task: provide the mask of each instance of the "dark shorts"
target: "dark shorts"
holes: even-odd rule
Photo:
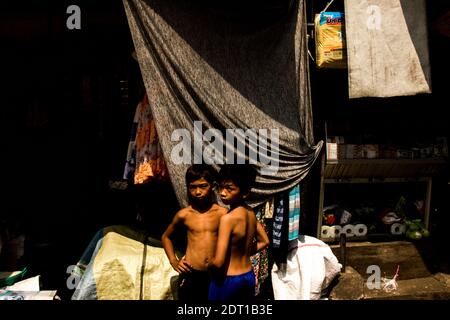
[[[239,302],[246,301],[250,301],[255,299],[255,292],[256,278],[253,269],[246,273],[240,275],[226,276],[223,281],[219,282],[215,280],[211,281],[208,299],[212,301],[235,301]]]
[[[208,272],[204,271],[192,270],[192,273],[186,273],[180,274],[179,278],[178,291],[178,299],[184,301],[191,301],[204,302],[208,300],[208,292],[210,284],[210,278]]]

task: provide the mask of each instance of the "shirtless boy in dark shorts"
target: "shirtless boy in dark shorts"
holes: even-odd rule
[[[189,206],[180,210],[174,217],[173,220],[162,236],[162,243],[168,258],[172,266],[180,275],[179,281],[178,296],[179,300],[190,301],[207,301],[210,282],[210,278],[207,270],[208,262],[214,255],[217,241],[220,218],[227,212],[227,209],[222,207],[217,204],[213,189],[216,173],[211,166],[200,164],[194,164],[186,171],[186,181],[188,192]],[[182,258],[178,259],[175,254],[173,243],[171,237],[176,230],[183,227],[187,229],[187,246],[185,254]]]

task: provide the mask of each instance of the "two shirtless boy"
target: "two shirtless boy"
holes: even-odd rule
[[[179,280],[178,296],[180,300],[189,301],[247,301],[255,298],[255,276],[250,258],[254,254],[268,246],[269,239],[263,227],[257,220],[254,212],[245,202],[255,180],[257,171],[250,165],[225,165],[221,167],[218,177],[218,194],[224,204],[229,206],[229,210],[217,204],[215,194],[213,189],[216,182],[216,172],[212,167],[204,164],[190,166],[186,173],[189,205],[177,212],[172,221],[162,236],[163,247],[172,266],[180,275]],[[184,256],[179,259],[175,254],[174,246],[171,237],[178,228],[187,228],[187,248]]]

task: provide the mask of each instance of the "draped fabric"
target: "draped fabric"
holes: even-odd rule
[[[349,98],[372,97],[386,97],[412,95],[423,93],[431,93],[430,69],[427,36],[426,8],[424,0],[363,0],[357,1],[345,0],[346,30],[349,80]]]
[[[236,163],[239,157],[257,161],[259,172],[250,203],[255,206],[265,201],[275,194],[292,188],[307,174],[320,152],[322,141],[315,144],[312,132],[312,118],[306,35],[305,0],[296,0],[283,15],[271,18],[267,11],[264,19],[258,19],[250,11],[247,16],[239,14],[239,7],[230,14],[225,1],[147,0],[123,0],[124,5],[140,67],[171,181],[181,205],[186,205],[186,188],[183,176],[190,164],[201,162],[212,163],[216,168],[223,163]],[[257,142],[244,131],[257,132]],[[240,143],[246,145],[245,149],[239,149]]]

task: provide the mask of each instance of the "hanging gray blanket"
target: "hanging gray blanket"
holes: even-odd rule
[[[430,71],[427,41],[427,28],[425,6],[425,0],[345,0],[346,32],[349,79],[349,98],[370,97],[386,97],[412,95],[431,92]]]
[[[282,14],[271,16],[270,10],[239,11],[238,7],[227,6],[225,1],[147,0],[123,0],[142,75],[146,88],[163,152],[166,159],[171,180],[181,205],[186,205],[185,171],[191,163],[207,162],[217,167],[223,163],[238,163],[244,159],[255,162],[260,170],[251,201],[255,206],[274,194],[292,188],[307,174],[320,152],[322,141],[316,144],[313,140],[311,102],[306,38],[305,0],[291,1],[292,5]]]

